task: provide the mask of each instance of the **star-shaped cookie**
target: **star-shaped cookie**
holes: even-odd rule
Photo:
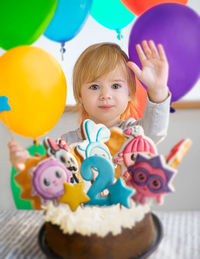
[[[80,203],[84,203],[89,201],[90,199],[86,193],[84,193],[84,183],[82,182],[75,185],[70,184],[68,183],[64,183],[64,194],[60,197],[59,202],[66,203],[70,206],[71,210],[74,211],[76,210]]]

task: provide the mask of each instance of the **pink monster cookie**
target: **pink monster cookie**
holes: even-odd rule
[[[64,194],[64,183],[66,182],[70,183],[71,176],[71,172],[59,161],[52,157],[49,158],[44,160],[37,165],[38,166],[34,168],[29,172],[32,176],[32,184],[34,188],[34,192],[39,195],[45,204],[48,200],[52,200],[56,202],[60,197],[60,196]]]
[[[132,127],[127,129],[123,131],[123,134],[128,137],[128,140],[123,144],[121,149],[120,152],[115,155],[114,162],[121,165],[121,175],[123,175],[127,178],[128,177],[127,168],[128,167],[134,164],[138,153],[140,153],[151,157],[157,155],[157,150],[155,145],[151,139],[145,136],[144,137],[144,132],[141,126],[134,126]]]
[[[173,168],[169,167],[165,162],[164,158],[161,156],[157,156],[150,158],[144,156],[138,153],[135,163],[128,168],[128,172],[130,173],[130,178],[127,182],[128,185],[132,185],[137,191],[135,195],[133,195],[133,199],[143,204],[146,202],[146,198],[156,198],[157,203],[160,204],[162,203],[162,195],[173,191],[173,187],[171,185],[171,181],[174,176],[176,172]]]

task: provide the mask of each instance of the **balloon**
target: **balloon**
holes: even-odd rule
[[[21,46],[12,49],[3,54],[0,58],[0,95],[7,96],[9,99],[10,111],[0,113],[0,119],[14,132],[25,137],[35,138],[43,135],[50,131],[55,125],[64,111],[66,100],[66,80],[63,72],[59,64],[54,57],[45,51],[37,47],[27,46]]]
[[[56,9],[57,4],[57,0],[22,0],[18,1],[14,0],[5,1],[1,1],[0,12],[0,47],[6,50],[8,50],[14,47],[22,45],[30,45],[38,39],[40,35],[42,35],[53,16]]]
[[[108,0],[110,1],[104,0],[93,0],[92,8],[91,9],[90,13],[93,18],[99,23],[105,27],[110,29],[113,30],[119,31],[130,23],[131,23],[135,16],[119,1],[121,0]]]
[[[134,14],[138,16],[145,12],[146,11],[154,6],[165,3],[174,3],[185,4],[185,6],[188,2],[188,0],[121,0],[122,3]]]
[[[68,41],[74,37],[81,29],[89,13],[90,7],[91,9],[92,0],[58,0],[58,5],[55,14],[47,28],[44,34],[46,37],[54,41],[59,42],[63,42]]]
[[[135,45],[142,42],[144,40],[148,40],[152,39],[156,44],[160,43],[163,44],[169,64],[169,74],[168,85],[172,95],[172,102],[176,101],[185,95],[195,84],[200,74],[200,17],[191,9],[186,6],[177,4],[161,4],[150,9],[137,19],[131,30],[129,41],[129,58],[141,67],[140,61],[136,52]]]
[[[20,185],[16,182],[15,177],[17,174],[18,176],[18,171],[15,170],[13,166],[12,168],[10,181],[12,193],[16,208],[19,209],[35,209],[31,200],[26,200],[21,198],[22,189]],[[28,150],[30,155],[34,157],[35,153],[42,155],[45,155],[46,151],[46,150],[42,144],[37,145],[39,146],[34,145],[28,148],[27,150]],[[24,184],[29,184],[31,183],[26,183],[26,179],[24,179]]]
[[[145,109],[146,104],[147,92],[146,90],[137,78],[136,79],[136,105],[129,105],[129,107],[126,112],[124,112],[122,117],[125,121],[126,120],[131,117],[137,120],[142,117]]]
[[[136,105],[134,109],[130,111],[131,115],[131,117],[137,118],[136,119],[136,120],[142,117],[145,109],[147,96],[147,92],[146,90],[137,78],[136,79]],[[134,115],[135,113],[135,117]]]

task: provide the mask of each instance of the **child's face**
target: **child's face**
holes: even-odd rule
[[[82,103],[90,119],[97,123],[102,123],[109,128],[115,125],[120,122],[120,116],[125,110],[127,106],[128,102],[130,98],[129,95],[129,91],[126,77],[125,73],[119,65],[114,70],[107,74],[98,78],[95,82],[87,83],[83,84],[81,88],[81,93]]]

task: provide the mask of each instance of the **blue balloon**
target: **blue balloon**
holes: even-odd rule
[[[54,15],[45,32],[44,35],[48,38],[54,41],[59,42],[63,42],[71,40],[81,29],[89,14],[90,9],[92,4],[92,0],[58,0],[58,5]]]
[[[92,8],[91,9],[90,13],[93,18],[99,23],[103,26],[112,30],[116,30],[118,32],[123,28],[132,22],[135,17],[122,3],[120,0],[93,0]]]

